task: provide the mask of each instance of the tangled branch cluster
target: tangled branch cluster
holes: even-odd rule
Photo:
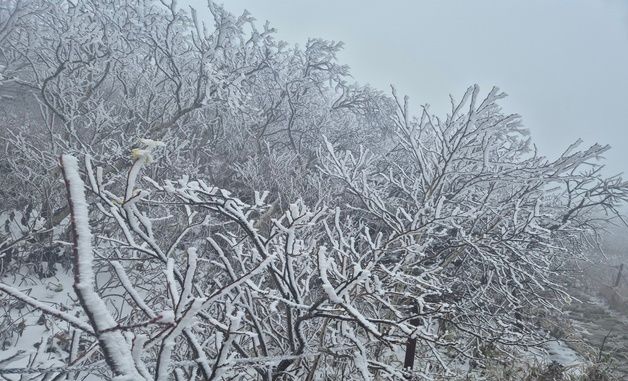
[[[311,39],[302,50],[275,40],[268,24],[260,31],[249,14],[235,17],[210,1],[211,29],[197,11],[184,12],[173,2],[122,0],[11,0],[0,9],[0,117],[3,152],[0,158],[3,230],[0,234],[0,299],[6,327],[23,327],[33,314],[21,315],[21,308],[40,313],[51,341],[39,343],[38,355],[52,348],[55,353],[43,380],[85,377],[87,369],[99,369],[94,376],[117,380],[352,380],[392,380],[461,375],[501,356],[512,356],[549,339],[532,316],[556,309],[567,297],[560,279],[565,269],[595,244],[599,229],[619,216],[616,208],[628,197],[628,184],[619,177],[603,177],[598,159],[609,147],[597,145],[580,150],[577,142],[554,161],[538,155],[517,115],[504,115],[497,102],[506,95],[494,88],[483,98],[477,86],[469,88],[442,119],[424,109],[414,117],[406,100],[349,82],[348,68],[335,62],[340,43]],[[65,267],[74,277],[66,298],[51,305],[28,293],[24,280],[34,272],[41,278],[61,277]],[[0,336],[16,348],[23,339],[19,333],[0,330]]]

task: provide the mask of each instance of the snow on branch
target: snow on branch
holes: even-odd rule
[[[93,253],[87,201],[85,196],[84,185],[79,172],[78,160],[70,155],[62,155],[61,162],[68,195],[74,238],[74,269],[75,279],[74,288],[79,300],[93,327],[107,362],[115,376],[113,380],[120,381],[143,380],[134,363],[131,349],[116,322],[109,312],[105,303],[94,289]]]
[[[73,326],[91,334],[95,334],[93,328],[88,324],[72,315],[56,309],[33,298],[27,295],[15,288],[2,283],[0,283],[0,290],[12,296],[45,313],[65,321]]]

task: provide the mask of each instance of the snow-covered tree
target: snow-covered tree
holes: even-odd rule
[[[180,9],[175,1],[127,0],[11,0],[0,6],[0,171],[0,312],[0,349],[11,346],[17,349],[0,362],[41,369],[37,379],[79,379],[89,374],[99,379],[214,380],[352,380],[451,377],[543,343],[548,338],[532,316],[556,309],[568,299],[559,276],[566,265],[583,258],[588,245],[595,245],[599,229],[618,216],[617,207],[628,195],[628,184],[618,177],[605,177],[597,160],[609,147],[596,145],[578,151],[579,141],[553,161],[539,155],[517,115],[504,115],[497,102],[505,95],[495,88],[482,97],[478,86],[470,87],[444,118],[433,115],[425,107],[414,117],[406,99],[352,83],[348,68],[336,60],[342,43],[311,38],[302,49],[276,40],[269,24],[259,28],[248,12],[237,17],[210,1],[205,12]]]
[[[109,160],[106,173],[120,175],[127,162],[128,153],[140,139],[168,141],[167,149],[151,169],[154,176],[171,176],[182,172],[207,176],[220,185],[242,191],[240,197],[262,188],[271,192],[271,198],[285,207],[293,198],[311,196],[314,203],[321,188],[313,173],[316,148],[321,141],[321,132],[342,145],[373,142],[386,131],[392,102],[378,91],[351,84],[347,67],[336,63],[336,55],[342,44],[318,39],[309,41],[304,48],[290,47],[274,38],[273,29],[266,25],[259,29],[248,13],[236,17],[210,1],[206,9],[197,11],[181,9],[175,1],[67,1],[26,0],[7,3],[0,13],[1,41],[2,95],[8,97],[0,106],[0,119],[7,128],[0,130],[1,146],[0,167],[8,176],[3,176],[0,196],[5,199],[7,208],[22,210],[29,207],[41,215],[49,232],[68,216],[69,210],[63,201],[57,159],[63,153],[88,154],[96,160]],[[53,246],[51,235],[42,240]]]
[[[383,235],[389,261],[396,264],[399,278],[425,277],[429,287],[423,292],[400,295],[398,303],[405,303],[414,310],[405,313],[421,331],[428,332],[436,339],[449,338],[441,344],[449,358],[452,347],[458,349],[457,357],[481,361],[484,350],[507,352],[536,345],[546,339],[530,317],[555,308],[555,303],[569,299],[560,282],[563,265],[582,258],[595,242],[600,224],[620,217],[617,206],[627,199],[628,184],[619,177],[604,178],[594,160],[610,147],[596,145],[577,152],[578,141],[553,162],[538,155],[517,115],[504,115],[495,101],[506,96],[495,88],[482,100],[476,86],[468,89],[460,102],[452,100],[450,113],[441,120],[424,110],[416,119],[409,114],[407,99],[402,101],[394,94],[399,109],[395,119],[397,128],[394,149],[382,155],[374,155],[366,150],[338,151],[329,142],[322,152],[321,170],[342,183],[351,207],[369,229]],[[423,340],[418,350],[429,353],[434,351],[435,343]],[[444,355],[435,355],[432,362],[445,369]],[[412,353],[417,344],[415,337],[409,337],[408,348]],[[414,357],[409,357],[405,365],[412,365]]]

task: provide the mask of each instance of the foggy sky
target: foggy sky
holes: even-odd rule
[[[413,108],[418,111],[418,105],[429,103],[434,112],[441,113],[448,104],[448,95],[452,94],[459,99],[469,85],[477,82],[485,93],[495,84],[510,95],[503,104],[506,111],[519,113],[542,154],[554,157],[580,136],[587,144],[609,144],[613,147],[607,155],[608,174],[628,171],[628,0],[484,0],[465,1],[443,0],[391,0],[387,1],[353,0],[229,0],[224,3],[226,8],[237,15],[247,8],[261,25],[266,19],[277,29],[279,38],[303,46],[309,36],[344,41],[346,46],[339,60],[351,66],[355,80],[389,92],[389,84],[394,84],[400,93],[409,95]],[[205,9],[205,0],[189,0],[199,9]]]

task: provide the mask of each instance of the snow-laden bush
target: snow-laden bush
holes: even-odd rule
[[[620,177],[603,177],[597,158],[609,148],[597,145],[579,151],[575,143],[554,161],[538,155],[517,115],[504,115],[497,103],[504,95],[494,88],[483,98],[477,87],[470,88],[442,119],[424,110],[413,117],[407,101],[349,82],[348,68],[335,61],[340,43],[311,39],[302,50],[276,40],[268,24],[260,31],[249,14],[236,17],[210,2],[208,8],[215,25],[208,28],[196,12],[181,11],[174,2],[112,0],[9,1],[0,8],[1,82],[24,93],[23,103],[3,102],[0,106],[1,155],[3,211],[17,210],[0,236],[0,258],[4,275],[0,283],[0,312],[4,310],[0,366],[25,367],[39,379],[103,379],[392,380],[413,377],[453,377],[543,343],[548,337],[531,316],[553,310],[567,298],[560,279],[567,265],[595,244],[599,228],[617,215],[617,205],[626,199],[628,186]],[[72,262],[70,278],[62,269]]]
[[[329,141],[320,152],[320,172],[345,188],[347,206],[309,205],[298,199],[281,212],[264,201],[268,192],[256,192],[249,203],[200,179],[156,180],[140,174],[163,144],[145,140],[133,153],[134,162],[122,186],[108,181],[87,155],[82,176],[76,158],[65,154],[61,161],[70,206],[74,243],[74,291],[79,304],[51,308],[9,285],[0,284],[2,291],[70,326],[67,337],[80,336],[67,348],[68,367],[97,363],[101,357],[118,379],[167,379],[172,366],[181,378],[305,379],[309,377],[398,379],[410,375],[403,368],[414,368],[414,358],[422,359],[415,375],[452,375],[491,358],[541,344],[547,337],[526,314],[551,309],[566,296],[558,279],[563,263],[578,258],[583,239],[596,233],[598,211],[613,212],[617,202],[625,197],[626,184],[617,178],[605,179],[588,171],[589,161],[606,149],[598,146],[582,151],[569,150],[553,163],[528,151],[528,141],[515,116],[503,116],[494,102],[502,96],[495,89],[477,104],[478,88],[471,88],[443,125],[426,116],[414,124],[405,121],[406,107],[400,108],[396,151],[383,156],[363,150],[339,153]],[[81,309],[79,317],[63,311]]]

